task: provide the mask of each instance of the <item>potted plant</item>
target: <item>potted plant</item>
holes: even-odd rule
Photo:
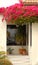
[[[15,49],[9,48],[8,47],[7,52],[8,54],[12,54],[12,51]]]

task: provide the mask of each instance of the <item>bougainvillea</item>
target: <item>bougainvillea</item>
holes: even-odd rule
[[[18,3],[15,4],[6,8],[6,9],[3,11],[4,13],[3,14],[4,14],[4,18],[3,19],[5,19],[7,22],[11,22],[16,24],[25,24],[25,23],[29,23],[29,22],[38,22],[38,6],[35,6],[35,5],[34,6],[32,5],[32,6],[25,6],[23,3],[19,3],[19,4]],[[2,12],[2,11],[1,11]],[[5,12],[4,12],[5,11]]]
[[[0,14],[4,15],[2,14],[5,12],[5,8],[3,7],[1,8],[0,9]]]

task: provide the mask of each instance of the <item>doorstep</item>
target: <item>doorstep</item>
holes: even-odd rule
[[[31,65],[30,59],[29,56],[25,55],[27,56],[20,56],[22,55],[18,56],[19,55],[15,56],[13,55],[9,55],[7,56],[10,61],[15,65]]]

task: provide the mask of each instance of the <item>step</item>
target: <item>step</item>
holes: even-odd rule
[[[12,65],[31,65],[31,64],[29,56],[18,56],[8,55],[8,59],[14,64]]]

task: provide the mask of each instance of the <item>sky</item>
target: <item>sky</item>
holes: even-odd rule
[[[15,3],[19,3],[19,0],[0,0],[0,7],[5,7],[15,4]]]

